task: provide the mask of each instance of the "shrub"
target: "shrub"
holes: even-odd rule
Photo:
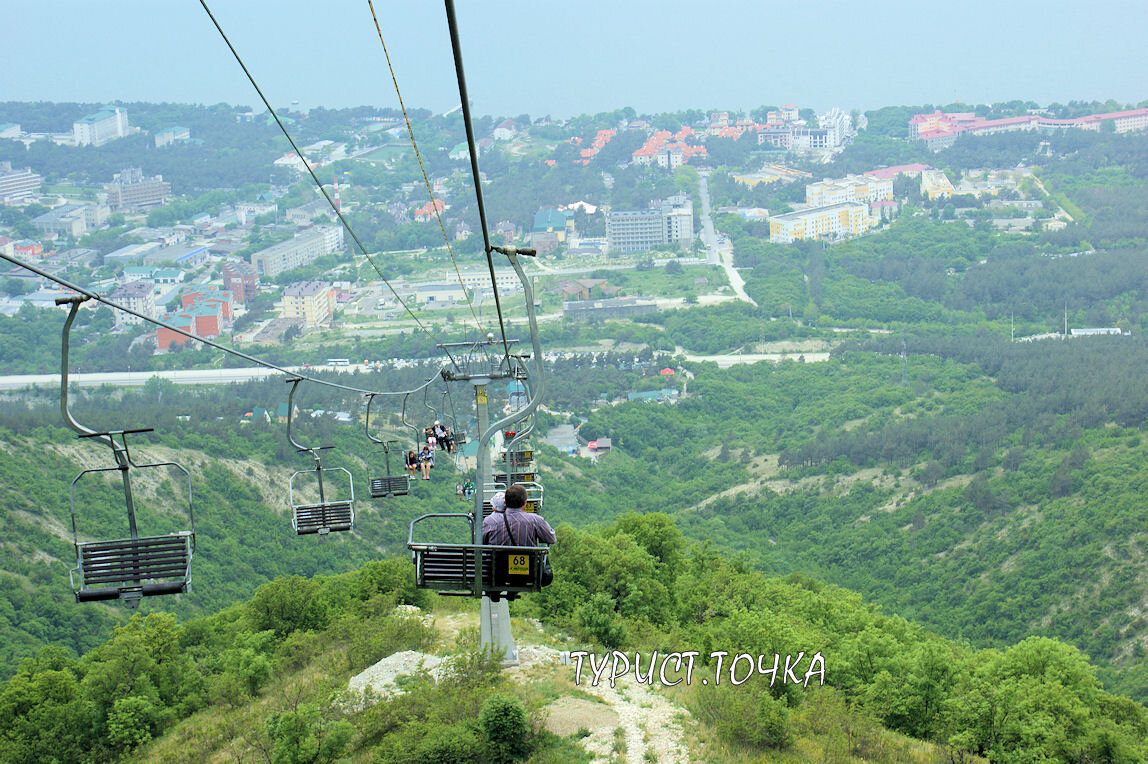
[[[495,694],[486,699],[479,716],[479,723],[485,735],[491,752],[497,761],[509,761],[525,755],[528,751],[528,737],[529,729],[526,712],[521,701],[511,695]]]

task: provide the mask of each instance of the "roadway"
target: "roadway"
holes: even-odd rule
[[[757,303],[749,297],[744,288],[744,280],[734,266],[732,242],[726,236],[718,237],[713,226],[710,199],[708,191],[708,173],[699,173],[699,192],[702,210],[702,219],[701,240],[707,251],[707,262],[719,265],[723,268],[732,289],[739,300],[750,303],[756,307]]]

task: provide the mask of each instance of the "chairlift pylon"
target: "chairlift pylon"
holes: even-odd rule
[[[84,469],[73,479],[70,488],[70,508],[77,563],[69,574],[77,602],[121,600],[130,608],[138,607],[141,597],[184,593],[190,589],[191,577],[190,565],[195,549],[194,515],[190,472],[177,462],[134,463],[127,442],[127,435],[151,432],[151,428],[97,432],[78,423],[69,410],[68,385],[70,330],[80,306],[89,296],[56,299],[56,305],[70,304],[69,313],[62,331],[61,374],[61,411],[66,424],[83,438],[91,438],[111,447],[116,465],[112,467]],[[186,478],[190,529],[164,535],[139,536],[136,509],[131,482],[131,470],[165,467],[177,468]],[[75,490],[77,483],[87,474],[120,471],[126,505],[129,534],[126,538],[81,542],[78,533]]]
[[[531,251],[494,247],[497,251],[507,255],[523,285],[535,361],[538,368],[537,384],[525,408],[491,424],[487,418],[485,385],[494,379],[530,379],[523,356],[510,356],[509,352],[493,357],[489,349],[495,345],[493,335],[488,334],[485,342],[471,343],[469,353],[460,353],[455,363],[456,373],[441,372],[445,381],[468,380],[475,385],[480,435],[476,483],[480,487],[474,510],[468,513],[428,514],[415,519],[410,523],[408,543],[416,569],[416,586],[447,595],[486,597],[493,601],[527,592],[538,592],[545,583],[542,575],[548,552],[547,546],[517,547],[481,544],[481,522],[492,509],[491,502],[494,493],[507,487],[505,482],[490,482],[489,443],[493,435],[506,426],[532,417],[544,389],[541,373],[542,358],[531,286],[516,258],[518,254],[535,254]],[[466,519],[473,544],[426,542],[416,539],[416,529],[438,518]],[[528,503],[540,508],[542,497],[541,484],[527,484]],[[487,631],[492,631],[495,624],[484,621],[483,644],[489,644]],[[478,363],[479,356],[485,358],[485,365]],[[489,613],[485,602],[482,612]]]
[[[316,534],[326,535],[334,531],[350,531],[354,526],[354,491],[353,478],[349,470],[341,467],[322,467],[321,451],[335,448],[331,446],[307,447],[296,441],[292,434],[294,408],[293,397],[302,378],[291,377],[284,381],[291,385],[288,404],[287,436],[290,443],[301,453],[310,453],[315,463],[314,469],[296,471],[289,479],[289,499],[292,509],[292,526],[298,535]],[[294,498],[294,487],[297,476],[314,472],[318,483],[319,499],[317,503],[296,502]],[[343,472],[346,476],[350,499],[327,501],[323,476],[324,472]]]

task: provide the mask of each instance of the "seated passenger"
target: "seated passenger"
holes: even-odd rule
[[[509,487],[503,496],[497,494],[492,499],[493,511],[483,522],[483,544],[518,546],[536,546],[540,544],[552,544],[556,542],[556,537],[553,529],[539,514],[522,511],[527,499],[527,492],[523,486],[516,484]]]
[[[424,437],[429,447],[433,450],[437,448],[437,439],[433,427],[428,427],[424,429]]]
[[[420,467],[420,462],[419,457],[414,450],[409,450],[404,456],[404,469],[412,476],[416,476]]]
[[[429,446],[424,446],[422,451],[419,455],[419,464],[423,475],[423,479],[429,480],[429,470],[434,467],[434,455]]]
[[[435,420],[432,430],[434,435],[439,445],[450,453],[453,453],[453,444],[448,429],[442,425],[440,421]]]

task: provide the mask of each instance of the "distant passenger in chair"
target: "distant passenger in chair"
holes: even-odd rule
[[[535,546],[539,544],[553,544],[557,540],[553,529],[540,515],[522,511],[528,496],[525,487],[516,484],[509,487],[503,496],[496,494],[492,499],[493,512],[483,521],[483,543],[491,545],[512,546]]]

